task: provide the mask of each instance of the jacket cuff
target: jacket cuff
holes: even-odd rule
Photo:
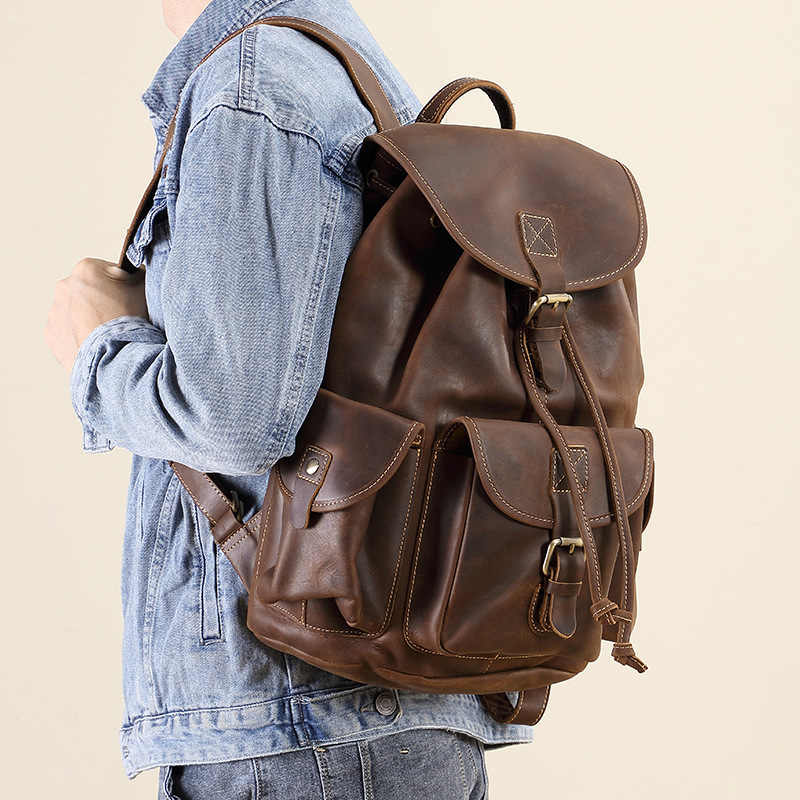
[[[83,342],[80,347],[70,375],[70,388],[72,404],[83,430],[82,451],[89,453],[99,453],[111,451],[115,445],[91,424],[91,408],[97,401],[97,368],[101,357],[108,349],[109,343],[120,339],[127,340],[133,332],[139,333],[135,338],[139,340],[151,338],[147,335],[148,329],[153,331],[153,340],[163,340],[163,334],[145,319],[135,316],[124,316],[103,324],[94,329]]]

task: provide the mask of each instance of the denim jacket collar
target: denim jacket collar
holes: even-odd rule
[[[182,90],[189,77],[209,51],[227,36],[247,24],[263,16],[277,6],[287,6],[280,11],[291,16],[292,0],[212,0],[166,58],[158,70],[151,84],[142,97],[157,133],[163,134],[178,104]]]

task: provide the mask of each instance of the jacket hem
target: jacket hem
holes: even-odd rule
[[[140,718],[120,730],[120,741],[125,772],[130,779],[146,770],[163,766],[213,763],[275,755],[309,747],[330,746],[356,740],[368,740],[415,729],[441,729],[467,735],[490,747],[530,742],[534,732],[529,726],[496,724],[482,709],[477,698],[471,695],[434,695],[388,690],[370,686],[326,693],[302,694],[255,704],[178,712]],[[386,693],[393,698],[393,713],[386,714]]]

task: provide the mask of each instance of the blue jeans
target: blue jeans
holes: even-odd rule
[[[471,738],[441,730],[413,730],[380,738],[325,747],[309,748],[247,760],[210,764],[169,767],[161,770],[159,800],[409,800],[486,800],[487,784],[482,745]]]

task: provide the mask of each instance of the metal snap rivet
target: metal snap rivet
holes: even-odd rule
[[[319,460],[316,458],[312,458],[307,461],[305,468],[305,472],[309,475],[313,475],[317,473],[321,465]]]
[[[389,716],[393,714],[398,706],[394,695],[387,692],[385,692],[378,695],[375,701],[375,706],[378,713],[384,716]]]

